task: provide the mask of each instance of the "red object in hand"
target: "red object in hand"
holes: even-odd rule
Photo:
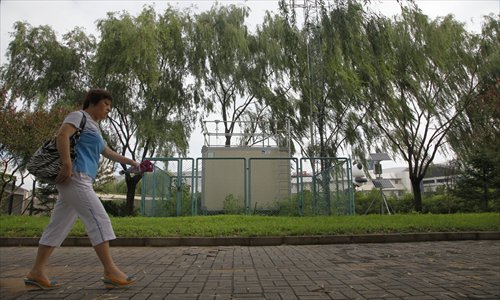
[[[145,160],[140,164],[139,168],[141,173],[146,172],[152,172],[153,170],[153,166],[152,162],[148,160]]]
[[[154,166],[151,161],[147,160],[142,161],[139,166],[134,166],[124,171],[125,170],[120,171],[120,174],[130,173],[139,174],[146,172],[152,172],[154,167]]]

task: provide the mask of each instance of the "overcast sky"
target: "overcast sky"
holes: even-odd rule
[[[95,20],[105,18],[107,12],[126,11],[133,15],[137,15],[145,5],[153,5],[159,13],[169,5],[179,8],[193,7],[195,12],[209,9],[216,1],[211,0],[185,1],[146,1],[126,0],[122,1],[116,0],[54,0],[50,1],[38,0],[0,0],[1,33],[0,54],[0,63],[4,64],[6,60],[4,56],[10,39],[10,34],[13,30],[13,24],[17,21],[25,21],[33,26],[48,25],[52,27],[59,36],[68,32],[75,27],[82,27],[86,33],[96,34]],[[424,13],[433,18],[446,15],[451,13],[459,20],[466,23],[469,29],[476,32],[480,31],[482,16],[493,13],[497,15],[500,11],[500,0],[417,0],[418,5]],[[247,25],[254,27],[262,22],[265,11],[278,12],[278,0],[225,1],[219,0],[218,4],[225,5],[233,4],[250,7],[251,13]],[[381,1],[373,0],[373,5],[376,10],[388,15],[398,14],[398,5],[396,0],[389,0]],[[303,3],[303,0],[296,0],[296,3]],[[298,9],[298,13],[302,15],[302,9]]]
[[[50,25],[60,37],[75,27],[82,27],[87,34],[93,34],[97,36],[95,24],[96,20],[105,18],[107,12],[118,11],[127,11],[132,15],[137,15],[145,5],[153,5],[157,12],[161,12],[169,5],[178,8],[192,7],[195,12],[207,10],[216,2],[211,0],[193,1],[144,1],[126,0],[122,1],[114,0],[82,0],[78,1],[60,0],[45,1],[41,0],[1,0],[0,5],[1,32],[0,49],[0,65],[6,63],[5,53],[10,39],[10,34],[13,30],[13,24],[17,21],[24,21],[33,26]],[[466,23],[469,30],[476,32],[480,32],[482,16],[490,14],[500,14],[500,0],[417,0],[418,5],[424,13],[432,18],[452,14],[460,21]],[[278,13],[278,0],[229,1],[219,0],[218,4],[225,5],[234,4],[249,7],[251,11],[248,26],[253,27],[261,23],[266,10]],[[373,0],[374,10],[379,11],[389,16],[397,14],[399,10],[396,0],[377,1]],[[189,156],[196,157],[200,155],[203,138],[197,129],[192,138]],[[302,10],[298,9],[297,14],[302,14]],[[303,3],[303,0],[296,0],[297,3]]]

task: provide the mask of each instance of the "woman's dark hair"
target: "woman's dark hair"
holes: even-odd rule
[[[90,104],[96,104],[100,101],[106,99],[110,100],[111,101],[113,100],[110,92],[107,91],[103,89],[92,89],[87,92],[83,105],[83,109],[89,108]]]

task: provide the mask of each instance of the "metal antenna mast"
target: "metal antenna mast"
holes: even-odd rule
[[[310,116],[310,146],[311,150],[310,155],[310,159],[313,175],[320,184],[321,196],[322,199],[317,199],[316,192],[314,202],[314,207],[322,202],[322,205],[315,208],[324,212],[331,213],[330,187],[329,160],[323,158],[319,159],[320,164],[318,173],[315,158],[325,156],[322,134],[322,125],[318,124],[320,140],[320,152],[317,152],[315,131],[317,122],[322,120],[322,116],[318,116],[322,111],[321,103],[324,96],[324,77],[322,47],[322,16],[325,5],[324,0],[302,0],[300,4],[293,0],[289,0],[289,6],[291,9],[302,8],[304,16],[303,30],[306,36],[307,56],[308,89]]]
[[[289,0],[289,6],[291,9],[302,8],[304,17],[304,28],[306,36],[307,50],[307,66],[309,86],[309,103],[310,113],[309,117],[310,121],[310,138],[312,151],[311,156],[313,157],[317,156],[315,148],[315,101],[321,97],[323,82],[321,46],[321,11],[324,6],[324,0]]]

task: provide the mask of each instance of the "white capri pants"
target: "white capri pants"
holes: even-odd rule
[[[84,173],[74,172],[69,182],[62,185],[55,185],[59,193],[49,224],[45,229],[38,244],[55,247],[59,247],[67,236],[79,216],[82,221],[93,247],[94,246],[116,238],[111,223],[110,219],[103,206],[93,189],[93,179]]]

